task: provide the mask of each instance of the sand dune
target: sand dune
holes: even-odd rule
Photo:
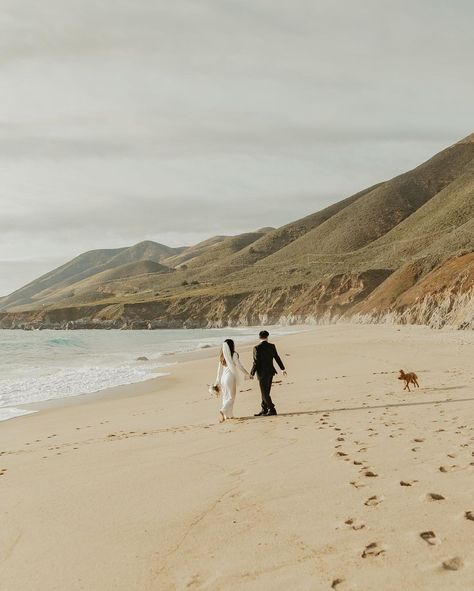
[[[254,419],[258,404],[257,384],[245,382],[235,407],[240,419],[217,424],[217,402],[208,396],[206,385],[215,375],[215,359],[194,359],[172,367],[168,377],[101,395],[43,408],[42,412],[0,424],[0,498],[2,509],[0,580],[2,591],[95,591],[199,589],[212,590],[303,590],[374,591],[471,589],[474,581],[472,538],[474,534],[474,373],[472,367],[474,336],[472,332],[434,331],[421,327],[329,326],[282,338],[277,343],[290,371],[288,377],[275,385],[274,396],[280,416]],[[400,368],[417,371],[421,388],[408,394],[396,377]],[[250,365],[250,347],[241,351],[243,364]]]

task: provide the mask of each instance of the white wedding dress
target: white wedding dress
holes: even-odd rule
[[[228,345],[224,342],[223,351],[226,362],[225,367],[220,361],[217,372],[216,383],[221,387],[221,400],[220,411],[224,420],[234,418],[233,412],[233,408],[235,400],[238,381],[238,374],[237,369],[241,371],[246,377],[250,377],[249,373],[242,365],[236,351],[232,356]]]

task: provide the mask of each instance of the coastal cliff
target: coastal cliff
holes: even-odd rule
[[[69,307],[20,312],[0,313],[0,328],[39,329],[112,329],[206,328],[232,326],[314,324],[324,324],[338,322],[423,324],[436,328],[447,326],[466,329],[474,329],[474,252],[444,262],[422,277],[417,279],[421,264],[411,264],[395,272],[384,269],[338,275],[312,284],[300,284],[228,295],[209,295],[173,298],[156,301]]]

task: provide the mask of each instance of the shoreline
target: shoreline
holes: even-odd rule
[[[159,385],[163,383],[163,379],[171,375],[171,369],[176,367],[181,364],[191,361],[204,360],[212,357],[211,352],[213,350],[217,359],[218,347],[211,347],[204,350],[198,349],[184,353],[180,353],[172,354],[176,361],[172,363],[159,367],[153,369],[161,375],[155,376],[150,376],[149,379],[138,382],[118,385],[92,392],[34,402],[15,406],[18,408],[40,412],[52,408],[57,408],[94,403],[94,401],[105,400],[117,398],[128,398],[143,394],[149,394],[156,391]],[[170,370],[161,372],[167,368]]]
[[[153,369],[161,375],[157,377],[151,376],[146,380],[113,386],[96,391],[34,402],[1,407],[5,409],[14,408],[27,412],[0,421],[0,427],[15,420],[25,420],[41,413],[84,405],[92,405],[96,402],[145,396],[164,391],[168,383],[167,378],[172,378],[174,373],[171,368],[175,368],[179,374],[183,364],[213,359],[217,360],[219,348],[211,346],[188,351],[164,353],[163,358],[173,358],[173,362]],[[291,332],[278,335],[278,341],[292,336],[326,330],[337,327],[354,328],[361,325],[357,325],[350,323],[342,323],[337,325],[296,325],[291,327]],[[437,329],[424,325],[404,325],[405,330],[457,333],[458,329],[449,328]],[[258,341],[255,338],[255,343],[242,343],[238,350],[244,353],[248,353]],[[369,324],[364,326],[381,328],[388,325]],[[393,330],[400,332],[400,325],[390,325]],[[274,329],[280,327],[269,327]],[[165,371],[168,367],[169,371]]]
[[[0,409],[17,409],[27,412],[1,420],[0,424],[17,419],[23,419],[33,414],[67,406],[74,406],[80,404],[90,404],[97,400],[109,399],[134,396],[138,394],[147,394],[159,390],[164,378],[170,375],[175,367],[186,362],[204,360],[218,357],[219,347],[215,346],[200,347],[198,346],[194,349],[186,351],[166,352],[162,354],[163,365],[152,368],[151,372],[159,375],[151,376],[147,379],[136,382],[116,385],[92,392],[82,393],[34,402],[1,407]],[[305,325],[288,326],[289,331],[277,336],[280,338],[305,332],[310,329]],[[249,338],[249,342],[242,342],[239,346],[239,350],[246,351],[257,343],[257,338],[254,343]],[[269,327],[270,330],[282,329],[287,327]]]

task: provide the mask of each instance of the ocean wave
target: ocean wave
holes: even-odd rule
[[[91,393],[116,386],[135,383],[158,377],[165,374],[152,372],[152,368],[126,367],[113,368],[101,367],[89,367],[85,368],[71,368],[63,369],[47,375],[2,381],[0,388],[0,407],[17,405]]]
[[[226,329],[201,329],[149,331],[54,331],[0,331],[0,409],[6,419],[16,415],[18,409],[8,410],[19,405],[95,392],[112,387],[140,382],[163,375],[164,366],[172,364],[173,355],[220,345],[225,338],[234,338],[237,344],[255,340],[255,329]],[[148,362],[137,361],[137,357],[148,357]],[[281,333],[290,332],[282,328]]]
[[[77,339],[72,338],[56,337],[58,338],[53,338],[46,340],[45,345],[54,347],[58,346],[61,347],[65,347],[84,348],[84,344]]]

